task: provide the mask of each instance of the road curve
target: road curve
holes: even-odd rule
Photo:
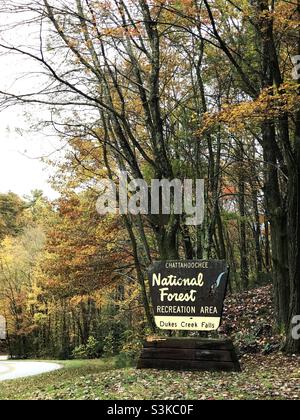
[[[44,362],[10,361],[0,361],[0,382],[2,381],[14,379],[23,378],[37,375],[54,371],[62,368],[63,367],[55,363]]]

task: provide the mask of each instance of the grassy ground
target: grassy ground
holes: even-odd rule
[[[151,399],[177,399],[181,400],[192,399],[300,399],[300,357],[288,358],[278,354],[270,356],[245,356],[242,361],[243,369],[242,374],[230,373],[203,373],[199,372],[191,373],[177,372],[139,371],[132,369],[119,370],[115,369],[113,360],[84,361],[77,361],[61,362],[64,366],[63,370],[30,378],[0,383],[0,400],[22,399],[47,400],[76,400]]]

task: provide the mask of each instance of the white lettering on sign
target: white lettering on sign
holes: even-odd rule
[[[195,302],[196,300],[196,295],[197,291],[195,290],[191,290],[187,293],[171,293],[169,292],[169,288],[161,288],[160,291],[160,298],[161,302],[166,302],[164,301],[173,302]]]
[[[162,277],[161,273],[157,274],[153,272],[152,281],[152,285],[155,286],[161,286],[168,287],[168,286],[172,287],[176,286],[181,287],[203,287],[204,285],[204,277],[203,273],[199,273],[198,277],[190,278],[177,278],[177,277],[173,275],[169,275],[168,277]]]

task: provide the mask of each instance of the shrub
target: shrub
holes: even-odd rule
[[[88,340],[86,345],[81,345],[75,348],[72,354],[73,358],[78,359],[94,359],[99,357],[100,355],[100,344],[95,338],[91,336]]]
[[[123,335],[124,344],[121,351],[117,357],[116,363],[116,367],[119,368],[133,367],[136,366],[137,361],[141,353],[143,340],[145,338],[141,335],[133,331],[126,331]]]
[[[112,332],[109,332],[109,333],[104,339],[103,351],[105,356],[108,357],[114,356],[116,353],[117,348],[116,350],[117,344],[114,335]]]
[[[120,369],[124,368],[135,367],[137,362],[137,356],[135,352],[125,351],[121,351],[117,357],[116,359],[115,366]]]

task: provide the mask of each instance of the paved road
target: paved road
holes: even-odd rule
[[[2,381],[33,376],[57,370],[63,367],[55,363],[41,362],[30,362],[24,361],[26,362],[12,361],[4,361],[0,360],[0,382]]]

